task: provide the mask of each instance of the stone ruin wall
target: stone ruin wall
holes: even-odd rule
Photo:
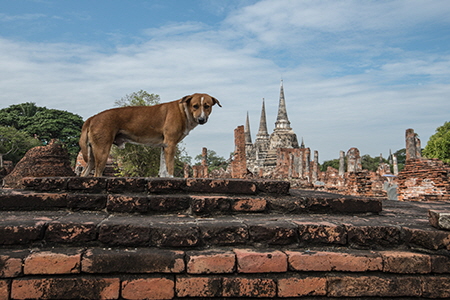
[[[406,146],[406,162],[405,167],[398,175],[396,181],[398,184],[399,200],[420,201],[446,201],[450,200],[450,166],[438,159],[426,159],[421,156],[421,143],[413,129],[407,129],[405,134]]]
[[[400,172],[396,181],[398,182],[399,200],[426,201],[446,201],[450,200],[450,182],[449,178],[450,170],[450,166],[437,159],[430,159],[416,158],[414,159],[409,159],[406,164],[404,169]]]
[[[235,149],[234,158],[227,170],[221,170],[209,173],[206,159],[207,149],[203,148],[201,165],[192,167],[193,178],[251,178],[284,179],[289,180],[293,187],[316,189],[346,195],[377,197],[386,197],[385,186],[389,179],[382,175],[390,174],[389,164],[381,164],[376,172],[362,170],[360,154],[358,148],[350,148],[346,154],[341,150],[339,170],[330,167],[324,172],[318,171],[318,152],[314,151],[314,157],[312,161],[310,148],[299,148],[293,149],[283,148],[277,149],[277,163],[274,171],[269,174],[253,174],[248,171],[246,162],[244,126],[239,126],[235,131]],[[394,178],[394,183],[398,185],[398,200],[409,201],[450,201],[450,166],[437,159],[428,159],[422,158],[420,152],[421,146],[420,141],[412,129],[408,129],[405,136],[407,158],[405,168]],[[51,174],[31,174],[30,170],[48,170],[44,167],[51,165],[52,175],[57,176],[61,174],[52,174],[62,168],[65,175],[69,171],[67,163],[55,162],[55,157],[65,156],[60,153],[59,144],[53,143],[47,146],[38,147],[26,154],[22,161],[9,176],[5,177],[5,184],[12,187],[14,182],[19,181],[14,177],[39,176],[47,176]],[[184,178],[190,177],[189,166],[185,166]],[[347,156],[347,172],[344,172],[344,156]],[[41,158],[38,163],[34,158],[36,150]],[[45,161],[45,157],[52,158],[51,161]],[[36,169],[37,163],[42,167]],[[82,163],[79,158],[77,165]],[[61,164],[61,168],[54,167]]]

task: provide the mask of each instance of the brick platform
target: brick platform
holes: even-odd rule
[[[0,299],[167,299],[290,298],[323,299],[356,297],[393,298],[450,298],[450,232],[432,227],[428,219],[428,211],[444,211],[450,208],[449,203],[384,201],[301,190],[290,190],[287,183],[275,181],[224,180],[196,179],[89,178],[68,177],[64,178],[28,178],[23,181],[28,190],[0,190]]]

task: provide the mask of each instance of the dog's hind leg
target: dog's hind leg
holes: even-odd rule
[[[96,147],[96,149],[93,149],[95,164],[95,169],[94,176],[97,177],[101,177],[105,168],[110,152],[111,144],[109,144],[109,145],[101,147],[102,148]]]
[[[95,163],[94,161],[94,157],[90,145],[88,145],[88,149],[87,158],[84,158],[86,162],[86,165],[82,172],[80,176],[83,177],[85,177],[89,175],[93,168]]]

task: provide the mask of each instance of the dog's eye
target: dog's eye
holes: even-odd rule
[[[211,107],[208,105],[204,105],[205,110],[206,109],[209,109]]]
[[[196,104],[194,105],[193,106],[194,109],[198,109],[199,107],[200,106]]]

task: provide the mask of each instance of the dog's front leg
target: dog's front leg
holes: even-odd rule
[[[158,172],[159,177],[169,177],[169,175],[167,171],[167,169],[165,157],[165,147],[162,147],[161,150],[160,160],[160,164],[159,173]]]
[[[170,144],[162,148],[160,161],[160,165],[159,176],[162,177],[173,177],[174,171],[174,157],[175,153],[176,145],[170,145]]]
[[[163,146],[161,149],[160,163],[159,176],[160,177],[173,177],[173,168],[174,167],[172,167],[172,171],[171,173],[169,169],[170,163],[170,159],[171,158],[167,159],[167,152],[170,152],[167,146]],[[173,166],[173,156],[172,157],[172,165]]]

